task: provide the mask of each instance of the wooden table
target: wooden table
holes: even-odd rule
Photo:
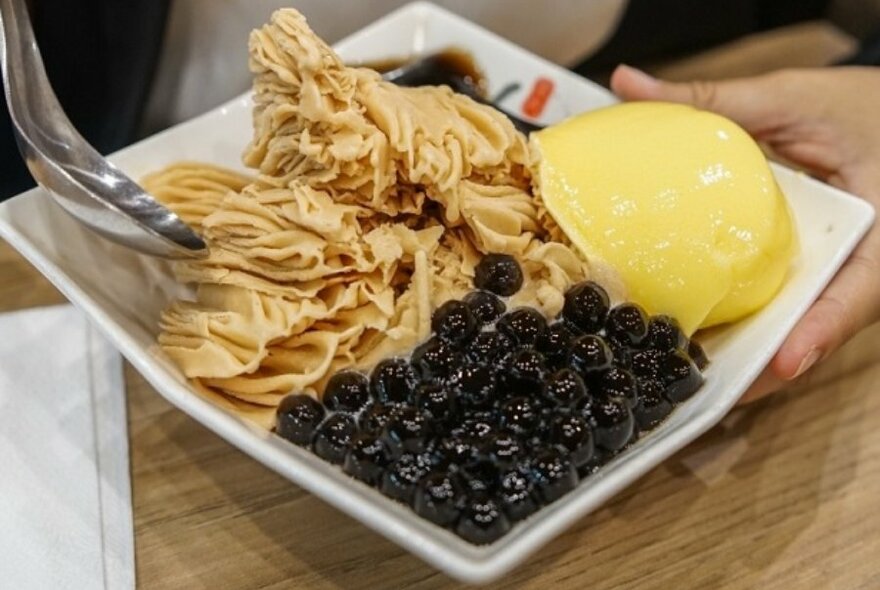
[[[820,368],[809,382],[731,414],[723,423],[610,502],[605,508],[581,520],[494,587],[626,589],[803,588],[880,589],[880,513],[877,490],[880,485],[880,357],[876,344],[880,330],[868,331]],[[126,369],[138,580],[142,588],[234,589],[281,588],[454,588],[457,584],[371,531],[253,461],[165,402],[131,368]],[[62,302],[62,298],[38,273],[0,241],[0,311]]]

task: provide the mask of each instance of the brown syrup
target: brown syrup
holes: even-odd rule
[[[396,83],[405,86],[447,85],[458,92],[487,99],[487,80],[470,53],[458,48],[448,48],[442,51],[425,56],[413,56],[405,58],[390,58],[359,64],[360,67],[366,67],[381,73]]]

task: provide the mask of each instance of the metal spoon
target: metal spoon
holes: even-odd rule
[[[24,0],[0,0],[0,56],[5,94],[19,149],[34,179],[72,216],[97,233],[119,244],[149,255],[170,258],[204,257],[207,253],[206,243],[172,212],[160,204],[133,181],[105,159],[77,132],[64,113],[49,83],[33,33]]]

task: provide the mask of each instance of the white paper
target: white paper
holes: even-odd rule
[[[0,588],[52,589],[134,588],[134,553],[126,419],[121,357],[72,306],[58,306],[0,315],[0,529]]]

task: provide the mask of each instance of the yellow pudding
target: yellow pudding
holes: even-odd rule
[[[577,116],[533,135],[531,144],[538,159],[534,182],[551,216],[588,259],[605,262],[618,272],[631,298],[651,312],[675,316],[689,335],[700,328],[737,320],[761,308],[770,301],[782,285],[798,244],[789,207],[761,150],[746,132],[725,117],[677,104],[640,102],[617,105]]]

